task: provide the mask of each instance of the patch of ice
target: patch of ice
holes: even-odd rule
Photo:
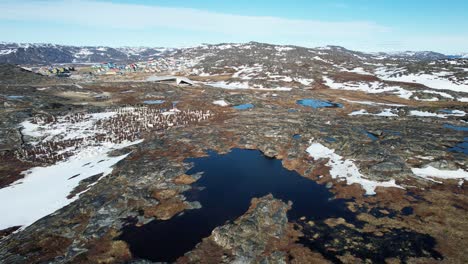
[[[390,187],[403,188],[396,184],[394,179],[384,182],[380,182],[367,179],[361,174],[358,168],[353,161],[354,160],[346,159],[335,153],[333,149],[330,149],[319,143],[312,143],[306,150],[309,154],[309,155],[315,159],[329,159],[327,164],[330,168],[330,175],[335,179],[341,179],[346,180],[347,184],[350,185],[356,183],[360,184],[363,188],[367,195],[375,195],[375,188],[379,186],[384,187]]]
[[[229,44],[225,44],[223,45],[215,46],[217,49],[222,50],[233,48],[233,45]]]
[[[388,106],[399,107],[403,107],[407,105],[399,104],[394,104],[382,103],[367,101],[357,101],[351,100],[344,98],[340,98],[343,100],[348,102],[361,104],[366,105],[381,105]]]
[[[73,156],[68,159],[46,167],[35,167],[24,172],[25,178],[17,181],[7,187],[0,189],[0,210],[5,213],[0,219],[0,230],[14,226],[22,226],[23,228],[69,204],[78,198],[78,194],[70,199],[67,198],[71,191],[78,185],[80,181],[95,175],[103,174],[99,179],[108,175],[112,172],[112,166],[124,158],[129,154],[113,157],[107,156],[107,152],[143,142],[140,140],[136,141],[117,144],[108,143],[98,147],[92,147]]]
[[[372,82],[357,82],[339,83],[326,76],[323,76],[326,85],[333,89],[347,90],[358,91],[362,91],[368,93],[377,93],[390,92],[404,99],[408,99],[412,96],[413,92],[404,89],[398,86],[388,86],[381,82],[376,81]]]
[[[395,114],[393,109],[384,109],[383,111],[377,114],[375,114],[376,116],[391,117],[398,117],[398,114]]]
[[[276,50],[281,52],[282,51],[288,51],[293,50],[296,48],[285,46],[275,46],[275,48]]]
[[[332,63],[326,60],[325,60],[318,56],[314,56],[312,59],[324,62],[329,64],[333,64]]]
[[[351,70],[349,70],[345,68],[341,68],[341,71],[356,73],[364,75],[372,75],[371,73],[367,72],[361,67],[357,67]]]
[[[466,114],[464,111],[456,110],[451,111],[451,113],[447,113],[441,114],[425,111],[413,110],[410,111],[410,116],[427,117],[448,118],[446,117],[451,116],[455,116],[462,117],[466,115]]]
[[[413,168],[411,169],[414,174],[419,177],[433,181],[434,181],[433,178],[444,179],[461,179],[468,180],[468,172],[462,169],[454,170],[442,170],[435,168],[431,166],[428,166],[424,168]]]
[[[17,49],[3,49],[5,50],[0,50],[0,56],[5,55],[11,54],[12,53],[16,53],[17,51]]]
[[[420,98],[417,96],[415,96],[414,99],[419,101],[423,101],[432,102],[438,101],[440,100],[436,97],[429,98],[427,99],[428,98],[424,99]]]
[[[315,81],[313,79],[299,78],[295,78],[294,80],[306,86],[309,85]]]
[[[213,101],[213,104],[221,106],[227,106],[230,104],[228,103],[224,100],[215,100],[217,101]]]
[[[238,71],[231,76],[234,78],[238,78],[242,79],[247,80],[254,78],[259,73],[263,71],[263,66],[258,64],[254,64],[256,65],[250,67],[248,66],[240,66]]]
[[[75,53],[74,56],[76,58],[81,58],[94,54],[93,52],[86,48],[81,48],[79,52]]]
[[[416,74],[405,74],[406,72],[401,69],[389,69],[384,67],[376,70],[375,74],[376,73],[378,77],[384,80],[391,81],[395,81],[413,83],[418,83],[434,89],[450,90],[460,92],[468,93],[468,81],[460,82],[455,82],[451,80],[446,77],[451,72],[442,72],[431,74],[422,73]]]
[[[398,114],[394,113],[395,109],[383,109],[380,113],[374,114],[368,112],[364,109],[361,109],[361,110],[350,112],[352,113],[348,114],[349,116],[364,115],[369,115],[385,117],[398,117]]]
[[[348,114],[349,116],[364,115],[369,115],[371,114],[366,111],[368,110],[362,109],[361,110],[350,112],[352,113]]]
[[[333,49],[329,46],[325,46],[323,47],[317,47],[314,49],[321,50],[329,50]]]
[[[232,82],[228,83],[224,81],[220,81],[216,82],[212,82],[206,83],[207,85],[219,88],[228,89],[248,89],[249,87],[247,82]]]
[[[249,82],[231,82],[229,83],[225,81],[221,81],[217,82],[209,82],[205,84],[214,87],[226,89],[251,89],[255,90],[274,91],[289,91],[293,89],[289,87],[280,87],[266,88],[260,85],[255,85],[249,86]]]

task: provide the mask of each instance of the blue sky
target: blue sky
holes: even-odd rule
[[[370,0],[336,1],[311,0],[284,1],[242,0],[230,1],[162,0],[158,1],[138,0],[134,1],[122,0],[109,1],[81,0],[0,0],[0,41],[17,42],[52,43],[74,45],[139,46],[162,46],[179,47],[196,45],[204,43],[241,42],[255,41],[279,44],[288,44],[312,47],[328,45],[340,45],[350,49],[368,51],[431,50],[447,53],[468,52],[468,1],[458,0],[443,1],[429,0]]]

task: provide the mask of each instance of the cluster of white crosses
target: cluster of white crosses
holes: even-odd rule
[[[59,117],[47,116],[42,115],[33,117],[30,121],[31,129],[38,141],[26,144],[19,150],[16,153],[17,158],[30,161],[44,163],[53,163],[68,158],[83,149],[92,146],[100,146],[104,144],[117,144],[139,140],[146,134],[157,131],[162,131],[174,127],[184,126],[197,123],[208,119],[214,116],[213,112],[209,110],[180,110],[175,107],[169,110],[148,106],[142,106],[140,107],[122,107],[110,109],[103,112],[96,113],[78,112]]]

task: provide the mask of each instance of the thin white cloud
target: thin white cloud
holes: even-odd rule
[[[389,28],[372,22],[364,21],[333,22],[329,21],[290,19],[265,16],[247,16],[218,13],[186,8],[174,8],[132,4],[123,4],[84,0],[61,0],[57,1],[14,2],[0,3],[0,19],[18,21],[43,21],[72,24],[93,27],[107,27],[111,29],[120,29],[141,30],[155,28],[196,31],[229,34],[236,34],[246,36],[269,36],[273,35],[284,36],[323,37],[369,37],[389,30]]]
[[[435,34],[424,33],[408,24],[408,28],[391,27],[370,21],[328,21],[309,19],[292,19],[268,16],[248,16],[228,14],[188,8],[175,8],[136,4],[126,4],[87,0],[38,0],[30,1],[0,0],[0,39],[4,41],[43,42],[52,42],[73,45],[103,45],[120,46],[124,45],[171,46],[176,47],[206,43],[237,42],[257,41],[278,44],[290,44],[311,47],[331,44],[343,46],[350,49],[365,51],[430,50],[448,53],[466,52],[468,44],[468,34]],[[3,23],[16,21],[24,23]],[[329,12],[333,12],[332,5]]]

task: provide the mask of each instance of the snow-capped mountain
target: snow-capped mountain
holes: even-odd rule
[[[416,60],[433,60],[444,59],[449,58],[449,56],[444,54],[430,51],[405,51],[401,52],[390,52],[384,53],[382,52],[377,54],[384,56],[387,56],[393,58],[407,59]]]
[[[279,45],[275,45],[253,42],[238,44],[226,43],[214,45],[206,44],[190,48],[180,49],[174,49],[147,47],[124,47],[116,48],[101,46],[72,46],[49,44],[38,44],[8,43],[2,42],[0,45],[0,63],[27,64],[75,63],[91,63],[112,61],[115,62],[127,62],[142,61],[156,59],[164,55],[172,54],[182,50],[195,52],[222,51],[229,53],[233,52],[241,55],[248,54],[248,49],[262,49],[266,51],[274,51],[278,53],[285,52],[289,54],[297,54],[305,51],[309,55],[314,54],[320,58],[324,55],[339,61],[348,60],[376,59],[407,60],[434,60],[452,58],[444,54],[428,51],[412,52],[412,51],[385,53],[375,53],[371,54],[349,50],[338,46],[330,46],[314,48],[307,48],[289,45],[285,46]],[[466,58],[468,54],[462,54],[460,57]]]
[[[40,64],[63,63],[82,63],[105,62],[109,61],[118,62],[127,62],[152,59],[158,57],[167,52],[171,51],[171,49],[160,48],[130,47],[115,48],[100,46],[90,47],[92,46],[85,46],[81,47],[50,44],[29,44],[7,43],[0,43],[0,63],[27,64]]]

